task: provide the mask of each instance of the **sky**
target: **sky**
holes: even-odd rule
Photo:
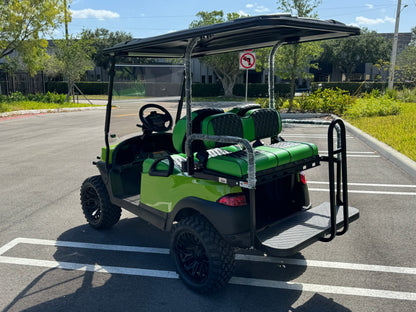
[[[224,13],[233,12],[252,16],[266,14],[278,13],[276,0],[182,0],[178,1],[172,0],[82,0],[72,0],[70,7],[72,14],[72,21],[69,25],[69,33],[73,35],[79,34],[84,29],[106,28],[111,31],[124,31],[131,34],[135,38],[142,38],[159,35],[188,28],[190,23],[196,19],[196,14],[201,11],[223,10]],[[364,27],[382,33],[394,32],[396,11],[398,0],[323,0],[317,10],[320,19],[334,19],[349,25]],[[399,32],[410,32],[412,28],[416,26],[416,0],[402,0]],[[54,38],[64,38],[64,26],[53,33]]]

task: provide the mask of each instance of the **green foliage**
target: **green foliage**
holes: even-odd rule
[[[338,88],[347,91],[352,95],[359,95],[363,93],[370,93],[373,89],[384,91],[387,89],[387,82],[364,82],[366,83],[358,82],[311,82],[311,88],[313,92],[319,89],[319,88],[324,89],[334,89]],[[413,82],[395,82],[395,88],[399,90],[406,89],[412,89],[416,87],[416,84]]]
[[[365,117],[382,116],[397,115],[400,111],[401,107],[399,102],[396,101],[386,94],[380,96],[378,91],[373,91],[372,93],[366,94],[362,97],[357,99],[347,110],[345,114],[346,117],[354,119],[354,118]]]
[[[53,92],[48,92],[45,94],[38,93],[36,94],[30,94],[27,96],[24,95],[20,92],[15,92],[8,96],[0,96],[0,102],[7,103],[22,102],[29,101],[45,103],[54,103],[61,104],[65,102],[66,95],[64,94],[60,94]]]
[[[205,84],[195,83],[193,84],[192,85],[192,96],[195,97],[215,97],[219,96],[224,95],[224,91],[221,85],[217,84]]]
[[[280,109],[287,109],[289,105],[289,102],[286,97],[276,96],[275,97],[275,109],[279,110]],[[255,102],[258,104],[260,104],[262,108],[269,108],[269,98],[257,98]],[[299,107],[298,107],[297,103],[294,102],[293,105],[294,105],[294,109],[298,110]]]
[[[313,93],[309,95],[303,95],[296,100],[299,104],[299,108],[303,111],[313,112],[330,113],[342,115],[345,111],[351,104],[353,100],[348,92],[338,88],[334,90],[332,89],[319,89]]]
[[[277,2],[278,6],[278,8],[277,6],[278,11],[290,13],[297,16],[304,17],[308,17],[317,18],[317,14],[315,11],[322,1],[320,0],[312,0],[314,1],[308,0],[278,0]]]
[[[363,117],[352,119],[347,117],[346,119],[355,126],[375,137],[379,140],[384,142],[403,154],[416,161],[416,103],[402,103],[400,114],[391,116],[371,117]]]
[[[362,29],[362,35],[340,39],[324,41],[322,44],[324,51],[319,61],[334,64],[340,71],[346,75],[348,82],[351,78],[351,75],[360,64],[365,63],[374,63],[389,59],[391,51],[391,42],[387,41],[382,37],[378,35],[375,31],[369,31],[366,29]]]
[[[409,46],[398,56],[397,61],[397,68],[398,66],[396,77],[402,81],[412,81],[416,80],[416,46]]]
[[[16,64],[24,63],[28,71],[33,75],[38,71],[42,69],[47,56],[46,52],[47,42],[45,39],[41,39],[41,35],[49,34],[61,24],[64,20],[64,5],[62,0],[10,0],[6,1],[2,1],[0,5],[0,58],[11,55],[14,51],[18,52],[20,57],[12,61]]]
[[[213,69],[221,81],[226,96],[232,96],[235,82],[238,77],[243,72],[239,69],[238,52],[233,52],[229,53],[225,53],[216,55],[208,56],[201,58],[201,62],[206,64]],[[196,14],[199,19],[192,21],[189,28],[192,28],[219,23],[232,20],[241,17],[238,13],[228,13],[224,18],[224,12],[215,10],[210,12],[201,11]]]
[[[104,55],[103,50],[106,48],[114,46],[116,44],[123,42],[128,41],[132,39],[132,34],[121,31],[110,32],[110,31],[104,28],[98,28],[93,31],[89,29],[84,29],[81,33],[81,38],[90,42],[94,50],[91,55],[91,58],[94,62],[96,66],[100,66],[106,69],[109,67],[110,56]]]

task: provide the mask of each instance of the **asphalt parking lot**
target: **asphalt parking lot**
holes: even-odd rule
[[[163,233],[131,214],[123,211],[122,219],[113,229],[105,231],[95,231],[85,223],[79,203],[79,187],[84,179],[99,172],[91,164],[104,143],[103,134],[104,110],[49,114],[0,121],[1,174],[0,187],[0,292],[0,310],[5,311],[263,311],[414,311],[416,306],[416,246],[413,241],[416,234],[416,180],[351,133],[347,132],[349,196],[350,205],[360,209],[360,219],[351,224],[349,232],[329,243],[316,243],[291,258],[274,258],[242,251],[238,253],[236,271],[228,286],[220,292],[209,296],[198,295],[186,289],[178,278],[168,252],[169,233]],[[282,135],[286,140],[314,142],[323,155],[326,151],[326,126],[285,124]],[[328,201],[327,169],[324,165],[306,172],[313,204]]]

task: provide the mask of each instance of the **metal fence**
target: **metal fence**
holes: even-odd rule
[[[32,77],[29,73],[23,71],[19,71],[14,73],[9,73],[5,71],[0,71],[0,94],[7,95],[18,91],[26,95],[28,94],[43,93],[45,92],[45,78],[43,73],[40,73]]]

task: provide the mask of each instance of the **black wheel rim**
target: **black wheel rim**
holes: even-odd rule
[[[198,237],[193,234],[189,232],[183,232],[178,235],[176,242],[176,256],[178,260],[179,265],[183,273],[192,281],[199,284],[204,282],[208,278],[209,268],[209,261],[204,247]]]
[[[84,201],[83,201],[86,213],[87,213],[89,220],[94,223],[98,222],[101,216],[101,205],[98,194],[97,194],[96,190],[92,187],[88,187],[85,191],[84,196]]]

